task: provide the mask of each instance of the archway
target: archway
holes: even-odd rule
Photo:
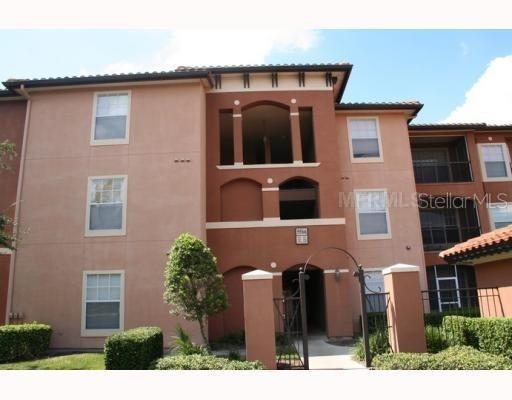
[[[326,331],[326,319],[325,298],[324,277],[323,270],[309,264],[307,272],[308,278],[306,282],[306,304],[308,328],[308,333],[320,333],[324,334]],[[285,270],[282,274],[282,282],[283,294],[285,297],[296,293],[297,297],[299,290],[299,282],[298,278],[299,270],[302,265],[297,265]]]
[[[318,184],[311,180],[300,177],[296,177],[286,181],[279,186],[280,216],[281,219],[311,219],[319,217],[318,202]]]

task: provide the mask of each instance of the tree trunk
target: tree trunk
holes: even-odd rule
[[[198,320],[199,325],[201,334],[205,345],[208,349],[209,348],[209,344],[207,336],[206,337],[204,322],[203,318],[202,318]]]

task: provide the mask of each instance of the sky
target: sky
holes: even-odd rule
[[[347,61],[354,65],[350,79],[343,98],[344,102],[419,100],[425,105],[414,123],[463,122],[512,123],[512,30],[302,30],[44,30],[0,30],[0,81],[10,78],[32,78],[163,70],[169,70],[181,65],[213,65],[279,63],[317,63]]]

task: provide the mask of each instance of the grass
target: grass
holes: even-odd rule
[[[36,360],[24,361],[12,363],[0,364],[0,370],[101,370],[105,369],[104,356],[102,353],[82,353],[76,354],[50,357]]]

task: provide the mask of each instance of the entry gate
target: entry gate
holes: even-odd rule
[[[292,296],[274,299],[277,320],[276,345],[277,360],[276,364],[278,369],[305,369],[304,362],[304,351],[301,312],[301,301],[300,296]]]

